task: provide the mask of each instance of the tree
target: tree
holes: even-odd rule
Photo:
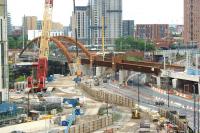
[[[9,49],[21,49],[23,44],[23,36],[8,36],[8,45]],[[24,41],[25,45],[28,39],[27,36],[25,36]]]
[[[115,49],[118,51],[136,50],[145,51],[151,51],[155,50],[155,46],[152,42],[148,41],[147,41],[145,45],[145,41],[141,39],[136,40],[136,39],[130,36],[128,37],[122,37],[115,40]]]

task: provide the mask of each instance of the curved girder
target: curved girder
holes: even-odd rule
[[[32,40],[26,45],[25,44],[24,50],[23,48],[19,55],[20,58],[21,56],[26,49],[35,42],[38,41],[40,41],[40,37],[36,37],[38,38],[35,38]]]
[[[76,40],[70,37],[64,36],[56,36],[54,37],[59,39],[57,40],[62,40],[63,38],[63,40],[71,43],[75,45],[77,44],[78,47],[87,55],[88,59],[92,56],[91,55],[90,52],[86,49],[82,43],[77,41],[77,42],[76,44]]]
[[[54,42],[57,46],[63,53],[68,60],[68,63],[72,63],[72,57],[67,49],[60,41],[55,38],[50,38],[50,40]]]
[[[70,64],[72,62],[72,58],[69,52],[65,46],[63,46],[65,45],[61,43],[57,38],[51,37],[50,40],[51,41],[55,43],[57,47],[61,50],[67,59]],[[35,38],[27,44],[23,50],[21,52],[19,56],[21,56],[26,49],[35,42],[40,40],[40,37],[36,37],[38,38]]]

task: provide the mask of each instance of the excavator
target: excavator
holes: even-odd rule
[[[45,0],[45,8],[43,16],[43,20],[42,31],[40,40],[39,57],[37,62],[35,63],[33,63],[33,75],[28,77],[27,80],[28,82],[27,87],[33,89],[35,93],[36,92],[40,92],[45,90],[45,83],[47,74],[48,64],[48,60],[49,48],[48,43],[49,43],[51,27],[52,23],[52,14],[53,4],[53,0]]]

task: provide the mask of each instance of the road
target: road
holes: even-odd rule
[[[149,87],[142,85],[139,86],[140,96],[140,101],[139,105],[142,106],[150,108],[148,109],[157,110],[161,107],[167,109],[168,109],[167,104],[168,95],[166,94],[161,94],[155,91]],[[186,114],[187,116],[188,121],[189,119],[189,125],[192,129],[193,127],[193,113],[194,115],[193,108],[193,101],[188,100],[174,95],[170,95],[169,97],[170,105],[169,109],[172,110],[176,110],[179,112],[177,113]],[[130,86],[125,88],[125,87],[122,88],[115,84],[109,83],[108,83],[104,85],[104,89],[105,88],[113,92],[119,93],[121,94],[137,101],[138,99],[137,93],[138,94],[137,90],[138,90],[136,86],[130,87]],[[163,106],[155,106],[155,98],[163,100],[165,103],[165,105]],[[197,121],[199,121],[196,119],[196,128],[198,123]],[[197,118],[197,112],[196,114],[196,118]],[[197,105],[196,106],[197,108]]]

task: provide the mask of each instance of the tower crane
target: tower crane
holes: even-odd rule
[[[39,55],[38,62],[33,64],[33,76],[29,76],[27,79],[28,82],[27,87],[29,88],[33,88],[35,92],[39,92],[44,90],[45,88],[45,83],[47,74],[48,66],[48,61],[49,47],[48,45],[50,37],[50,33],[52,25],[52,14],[53,4],[53,0],[45,0],[45,8],[44,12],[43,17],[42,31],[40,40]]]

